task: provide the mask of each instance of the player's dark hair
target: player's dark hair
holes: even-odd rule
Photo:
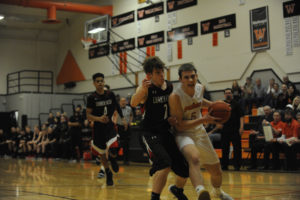
[[[100,73],[95,73],[92,77],[94,82],[98,77],[102,77],[104,80],[104,74]]]
[[[194,66],[194,65],[187,63],[189,64],[184,64],[179,67],[178,74],[181,79],[182,75],[182,72],[187,71],[195,71],[196,74],[197,72],[197,71],[195,67]]]
[[[229,90],[230,90],[232,94],[233,92],[232,88],[227,88],[225,89],[224,90],[224,95],[226,91]]]
[[[144,72],[147,74],[148,73],[152,73],[154,68],[157,69],[163,69],[165,68],[165,64],[162,62],[160,58],[156,56],[151,56],[153,57],[149,57],[145,59],[142,65],[143,65]]]

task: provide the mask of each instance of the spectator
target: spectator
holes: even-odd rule
[[[46,150],[46,146],[49,140],[48,139],[47,126],[44,124],[42,127],[42,131],[40,133],[41,135],[40,139],[37,144],[37,156],[39,157],[43,157],[43,159],[46,155],[45,156],[46,151],[44,150]]]
[[[133,112],[131,107],[127,105],[127,101],[126,99],[122,97],[119,102],[120,103],[120,107],[121,109],[126,122],[124,124],[124,119],[123,121],[116,111],[117,117],[117,121],[118,133],[120,136],[120,147],[124,148],[123,149],[123,154],[124,164],[127,165],[129,164],[129,149],[130,133],[130,129],[131,123],[133,119]]]
[[[264,106],[263,111],[264,109],[264,115],[260,117],[258,121],[257,126],[255,129],[256,130],[252,130],[249,136],[249,146],[251,149],[251,166],[247,169],[252,170],[257,168],[257,153],[262,151],[265,147],[265,146],[269,144],[266,144],[263,129],[263,125],[265,125],[269,123],[274,120],[273,119],[272,110],[270,106]]]
[[[24,130],[21,130],[19,135],[18,136],[18,142],[17,151],[16,149],[17,155],[21,158],[25,158],[25,154],[27,153],[26,145],[26,141],[27,137]]]
[[[300,112],[300,96],[296,96],[293,100],[292,107],[293,107],[294,115],[295,117],[297,113]]]
[[[67,123],[69,120],[68,116],[66,112],[65,111],[62,115],[66,121]]]
[[[279,151],[282,150],[285,154],[287,161],[287,170],[296,170],[296,153],[295,149],[299,140],[298,139],[298,138],[300,134],[300,125],[297,121],[293,119],[293,113],[292,109],[287,108],[285,111],[284,117],[286,122],[284,127],[282,131],[282,135],[281,137],[276,139],[276,141],[280,144],[280,148],[276,148],[276,146],[273,147],[274,156],[277,163],[278,163],[279,157]]]
[[[216,148],[216,146],[220,141],[221,143],[221,131],[223,127],[223,125],[221,124],[209,124],[205,127],[210,140],[214,147]]]
[[[300,124],[300,113],[299,111],[296,115],[296,119]]]
[[[58,145],[59,151],[57,152],[61,152],[63,153],[59,156],[62,158],[69,158],[70,154],[71,137],[68,130],[68,123],[65,117],[63,115],[60,120],[60,123],[58,127],[58,132],[59,138]]]
[[[49,126],[52,125],[56,124],[55,123],[55,119],[52,112],[50,112],[48,118],[48,120],[47,121]]]
[[[0,157],[4,156],[6,152],[5,153],[6,144],[5,135],[2,128],[1,130],[0,128]]]
[[[253,95],[253,101],[256,105],[256,107],[258,107],[262,106],[265,98],[266,93],[265,89],[262,85],[261,83],[261,79],[259,78],[257,79],[256,80],[256,85],[254,86]]]
[[[31,130],[30,126],[26,125],[28,126],[25,126],[25,141],[26,155],[29,153],[28,145],[27,145],[29,141],[32,141],[33,136],[33,132]]]
[[[12,155],[14,151],[15,147],[15,144],[14,139],[16,136],[16,129],[15,127],[11,127],[10,132],[5,136],[6,142],[8,148],[7,155]]]
[[[283,84],[282,84],[281,88],[281,92],[278,96],[276,104],[276,107],[275,108],[280,110],[284,110],[286,106],[288,103],[288,98],[287,85]]]
[[[56,112],[55,120],[55,124],[61,123],[60,122],[61,112],[57,111],[59,112]]]
[[[83,151],[90,150],[90,143],[92,139],[92,129],[88,120],[86,119],[83,124],[81,131],[82,135],[82,149]]]
[[[232,87],[233,95],[233,99],[238,102],[240,102],[242,95],[242,90],[237,81],[235,81],[237,80],[233,81]]]
[[[293,99],[295,98],[297,93],[296,92],[293,86],[291,84],[289,87],[288,85],[287,96],[288,100],[288,104],[292,104],[293,103]]]
[[[58,147],[57,148],[58,142],[56,141],[58,141],[57,137],[58,137],[57,133],[57,129],[53,129],[52,127],[48,127],[48,141],[45,148],[46,148],[46,157],[56,157],[57,154],[56,154]]]
[[[37,148],[37,144],[38,142],[41,138],[39,127],[36,125],[34,128],[33,135],[31,140],[27,142],[27,149],[29,154],[32,155],[36,152]]]
[[[275,83],[275,79],[273,78],[272,77],[269,81],[269,85],[266,92],[268,94],[273,94],[275,91],[274,87]]]
[[[71,136],[72,148],[72,157],[75,158],[76,158],[77,162],[80,162],[81,154],[81,129],[83,121],[80,113],[81,109],[81,107],[76,107],[76,109],[74,115],[72,116],[71,117],[68,123],[69,128],[70,127],[69,131]]]
[[[243,103],[243,106],[245,113],[250,114],[251,114],[252,105],[252,101],[253,95],[254,85],[253,85],[251,77],[247,77],[246,82],[243,88],[243,95],[244,99],[242,105]]]
[[[291,86],[295,89],[294,90],[296,89],[295,84],[290,81],[288,76],[284,76],[283,78],[283,82],[287,87]]]
[[[231,105],[231,114],[229,120],[225,123],[223,125],[221,141],[222,141],[222,162],[221,160],[223,170],[227,170],[228,169],[229,161],[229,156],[230,142],[232,142],[234,150],[234,167],[236,171],[240,170],[241,162],[241,135],[243,132],[243,114],[241,109],[238,103],[234,100],[233,99],[232,88],[228,88],[224,90],[225,102]]]

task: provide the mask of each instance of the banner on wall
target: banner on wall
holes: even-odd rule
[[[142,8],[138,9],[137,14],[137,18],[138,20],[142,20],[147,18],[162,14],[164,13],[164,3],[162,2],[154,4],[153,4],[149,6]]]
[[[284,18],[300,15],[300,2],[298,1],[287,1],[289,2],[284,2],[283,5],[283,12]]]
[[[135,38],[131,38],[131,39],[121,41],[113,43],[112,44],[112,50],[111,48],[112,54],[113,54],[126,51],[135,49]]]
[[[197,5],[197,0],[167,0],[167,12],[168,12],[177,11],[175,10],[183,9],[188,7]]]
[[[250,24],[251,44],[251,48],[252,52],[261,50],[270,49],[270,45],[269,28],[268,11],[268,7],[263,7],[251,10],[250,11]]]
[[[187,25],[175,28],[174,28],[170,31],[167,32],[167,41],[170,42],[174,41],[181,40],[193,37],[198,36],[198,24],[196,23],[188,25]]]
[[[203,21],[200,22],[201,26],[201,35],[202,35],[223,30],[228,29],[236,28],[236,16],[235,14],[232,14],[228,15],[220,17],[207,20]]]
[[[134,11],[130,11],[132,12],[128,12],[120,15],[114,16],[111,18],[111,27],[113,28],[123,25],[134,22],[135,21],[134,16]]]
[[[140,48],[154,45],[162,43],[164,43],[164,31],[159,31],[161,32],[158,32],[142,36],[138,37],[138,48]]]
[[[99,45],[95,45],[90,47],[89,52],[89,59],[92,59],[105,56],[109,55],[109,45],[107,44],[103,44]]]

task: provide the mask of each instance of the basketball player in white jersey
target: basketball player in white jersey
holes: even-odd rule
[[[177,124],[175,125],[176,139],[177,144],[189,164],[189,173],[191,181],[198,195],[198,200],[210,200],[210,194],[204,187],[203,178],[200,170],[200,166],[204,166],[211,176],[211,183],[213,187],[212,193],[214,197],[217,197],[223,200],[232,200],[232,198],[221,189],[222,179],[222,173],[219,159],[211,143],[204,127],[202,123],[217,123],[217,119],[208,114],[204,116],[201,115],[201,107],[208,107],[213,103],[203,98],[204,88],[201,84],[197,83],[198,78],[196,72],[197,72],[194,66],[190,64],[184,64],[179,69],[178,73],[181,84],[169,97],[169,101],[171,116],[175,116],[177,119]]]

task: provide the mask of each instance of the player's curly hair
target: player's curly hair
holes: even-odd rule
[[[148,73],[152,73],[154,68],[157,69],[163,69],[165,68],[165,64],[162,62],[160,58],[156,56],[151,56],[153,57],[149,57],[145,59],[142,65],[143,65],[144,72],[147,74]]]

